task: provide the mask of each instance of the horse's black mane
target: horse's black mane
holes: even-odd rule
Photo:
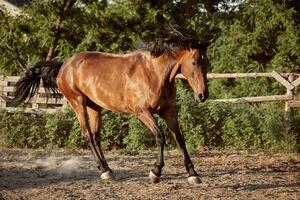
[[[174,36],[170,36],[163,38],[159,38],[152,42],[147,42],[149,43],[142,42],[139,46],[139,48],[148,51],[150,51],[152,56],[154,57],[158,57],[163,54],[172,55],[174,51],[183,50],[194,49],[198,49],[206,52],[207,46],[210,45],[206,42],[200,41],[192,37],[180,35],[172,35]]]

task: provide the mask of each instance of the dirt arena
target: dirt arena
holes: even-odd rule
[[[285,200],[294,199],[300,199],[300,161],[299,154],[280,154],[264,153],[200,151],[191,155],[196,169],[201,175],[203,183],[196,185],[188,184],[181,157],[177,151],[165,151],[165,165],[160,183],[152,184],[148,182],[148,174],[155,159],[155,152],[148,152],[133,156],[121,155],[115,152],[106,152],[109,164],[115,172],[116,180],[112,181],[104,181],[100,179],[100,174],[89,151],[82,151],[72,152],[64,150],[59,150],[51,152],[45,152],[41,150],[7,149],[0,149],[0,199],[22,199],[34,200],[41,199],[45,200],[58,199],[68,200],[75,199],[119,199],[123,200],[132,199],[164,199],[168,200],[177,199],[187,200],[198,199],[281,199]]]

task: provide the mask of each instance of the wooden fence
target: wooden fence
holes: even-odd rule
[[[54,112],[58,109],[60,109],[66,106],[67,105],[67,101],[63,98],[51,98],[47,101],[45,90],[41,83],[41,87],[40,87],[37,95],[29,102],[25,104],[24,105],[24,112],[35,112],[39,111]],[[9,97],[13,97],[14,93],[14,86],[20,77],[18,76],[0,76],[0,93],[1,95],[5,95]],[[4,109],[8,111],[14,111],[21,108],[15,107],[13,107],[15,106],[7,104],[0,96],[0,109]]]
[[[216,78],[252,78],[265,77],[274,78],[278,82],[283,85],[286,89],[285,94],[278,95],[264,96],[249,97],[245,97],[226,99],[216,99],[211,101],[217,102],[236,103],[252,103],[272,101],[285,101],[285,107],[284,111],[285,119],[288,120],[290,119],[291,109],[293,107],[300,107],[300,99],[298,99],[296,94],[297,92],[297,87],[300,83],[300,73],[278,73],[274,71],[270,73],[240,73],[218,74],[209,74],[207,77],[211,79]]]
[[[300,98],[299,101],[296,97],[297,86],[300,85],[300,73],[278,73],[274,71],[270,73],[212,73],[208,74],[208,79],[231,78],[251,78],[268,77],[273,78],[281,84],[286,88],[286,93],[279,95],[264,96],[248,97],[243,97],[227,99],[221,99],[209,100],[214,102],[237,103],[253,103],[271,101],[285,101],[285,109],[286,117],[288,117],[290,112],[291,107],[300,107]],[[39,111],[43,110],[47,112],[53,112],[67,105],[67,101],[63,98],[53,99],[53,98],[46,101],[46,96],[44,88],[42,86],[39,90],[38,95],[32,99],[29,103],[25,104],[25,112],[32,112]],[[0,76],[0,93],[11,97],[13,96],[14,86],[19,78],[18,76]],[[0,97],[0,108],[5,110],[12,111],[16,110],[17,108],[13,106],[8,104]],[[181,75],[177,75],[177,78],[185,78]]]

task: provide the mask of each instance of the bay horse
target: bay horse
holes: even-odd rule
[[[191,38],[183,36],[176,36],[157,40],[128,54],[120,55],[108,53],[87,51],[75,54],[64,62],[52,61],[42,61],[37,63],[20,78],[16,85],[14,98],[3,97],[9,102],[16,105],[29,100],[37,93],[41,79],[47,92],[51,91],[57,94],[58,90],[63,94],[74,111],[80,123],[84,140],[91,150],[101,172],[101,179],[114,179],[113,172],[108,165],[101,148],[100,141],[101,109],[107,109],[114,112],[123,112],[133,114],[148,127],[154,136],[158,147],[158,154],[157,159],[149,175],[150,181],[154,183],[159,182],[164,162],[163,154],[165,138],[152,115],[157,114],[165,121],[183,157],[185,167],[189,175],[188,182],[197,183],[201,182],[187,151],[183,136],[180,130],[175,107],[176,96],[175,77],[179,72],[187,79],[188,83],[193,90],[195,100],[202,103],[208,98],[207,73],[208,59],[206,51],[208,45]]]

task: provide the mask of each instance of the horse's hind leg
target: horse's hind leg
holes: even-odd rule
[[[100,158],[101,163],[100,161],[99,169],[102,173],[101,178],[104,179],[111,179],[113,178],[112,174],[112,170],[109,167],[106,160],[101,148],[100,136],[101,120],[101,107],[98,106],[88,101],[88,105],[87,110],[89,118],[89,122],[92,135],[92,141],[94,145],[96,151]]]
[[[82,94],[79,92],[73,90],[69,90],[67,94],[66,91],[64,94],[74,111],[79,121],[82,130],[82,134],[85,142],[88,145],[92,152],[94,157],[98,163],[100,170],[105,173],[105,172],[109,171],[109,174],[113,172],[108,168],[107,164],[105,164],[101,158],[101,156],[98,152],[96,142],[94,141],[98,138],[94,138],[94,137],[90,128],[88,117],[87,108],[87,97]],[[109,177],[105,177],[106,180]]]

